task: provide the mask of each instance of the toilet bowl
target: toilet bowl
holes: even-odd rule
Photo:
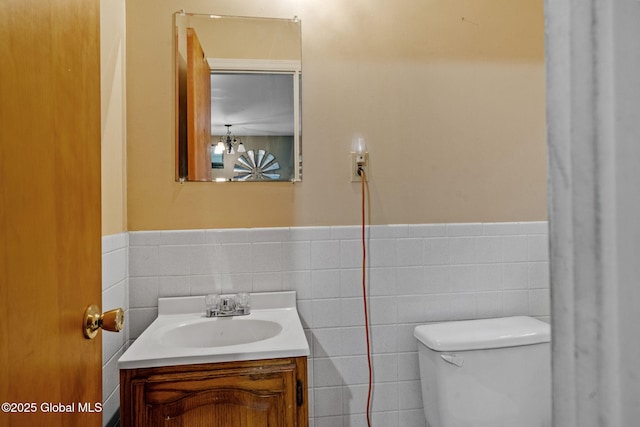
[[[418,341],[421,386],[425,415],[429,427],[551,427],[550,328],[548,324],[527,316],[449,322],[417,326],[413,332]]]

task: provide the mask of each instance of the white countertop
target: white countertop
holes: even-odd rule
[[[251,294],[251,314],[229,318],[206,318],[204,314],[205,310],[204,296],[171,298],[160,298],[158,307],[159,311],[158,317],[139,337],[118,360],[118,369],[129,369],[190,364],[222,362],[290,357],[309,356],[310,350],[296,308],[295,290],[286,292],[258,293]],[[273,337],[250,343],[211,347],[184,347],[166,344],[162,338],[164,333],[172,329],[187,326],[192,323],[213,322],[241,322],[245,320],[259,320],[277,322],[283,329]]]

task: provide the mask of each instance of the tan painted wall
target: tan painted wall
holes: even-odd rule
[[[349,154],[352,135],[357,132],[366,135],[370,156],[371,222],[375,224],[403,223],[523,221],[546,219],[546,169],[544,99],[543,6],[541,0],[400,0],[396,1],[286,0],[248,0],[230,2],[221,0],[139,0],[127,3],[128,230],[358,224],[359,220],[360,186],[350,182]],[[302,20],[303,98],[303,183],[174,183],[172,12],[182,9],[188,12],[288,18],[298,15]]]
[[[214,25],[211,25],[211,19],[207,18],[202,26],[203,20],[200,15],[196,18],[191,20],[187,26],[192,27],[196,30],[200,42],[207,57],[218,58],[247,59],[287,59],[300,60],[301,49],[300,42],[299,26],[289,20],[253,19],[216,19]]]
[[[101,0],[101,99],[102,135],[102,235],[109,235],[127,231],[126,208],[126,144],[125,53],[126,44],[125,35],[125,0]]]

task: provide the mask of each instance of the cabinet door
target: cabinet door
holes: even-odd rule
[[[143,388],[132,394],[144,397],[143,414],[138,413],[143,419],[141,425],[175,427],[179,426],[244,427],[288,427],[296,424],[296,364],[291,363],[284,365],[257,368],[237,368],[209,371],[168,374],[150,376],[146,381],[134,384],[134,388]]]

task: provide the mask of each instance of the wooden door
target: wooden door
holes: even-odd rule
[[[187,28],[187,126],[188,176],[189,180],[210,181],[212,176],[211,155],[211,94],[210,71],[206,58],[194,28]]]
[[[101,426],[101,339],[88,340],[83,337],[82,320],[85,306],[100,303],[101,297],[100,115],[99,22],[99,0],[1,0],[0,5],[0,369],[0,402],[8,402],[0,413],[0,426]]]

